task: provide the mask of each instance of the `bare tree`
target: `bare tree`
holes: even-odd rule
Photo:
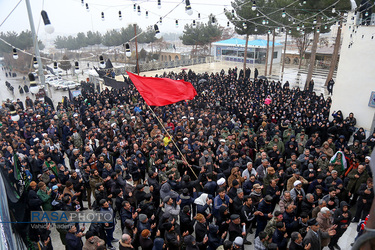
[[[308,47],[309,47],[312,41],[309,37],[309,35],[308,34],[304,34],[304,35],[297,38],[296,39],[296,44],[298,49],[299,55],[299,65],[298,69],[300,69],[302,64],[302,59],[304,56]]]

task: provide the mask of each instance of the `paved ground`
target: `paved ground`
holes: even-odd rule
[[[357,234],[356,227],[357,227],[357,223],[351,223],[344,235],[340,238],[339,243],[338,243],[342,250],[346,250],[351,248],[350,244],[354,242],[354,240]],[[54,227],[53,229],[52,227],[52,237],[54,249],[64,249],[64,247],[61,242],[60,239],[59,234]],[[117,222],[114,234],[114,238],[121,239],[122,232],[121,234],[121,232],[120,221]],[[254,242],[254,235],[256,234],[252,234],[247,236],[247,238],[250,242]],[[245,245],[245,250],[253,250],[255,246],[251,245]],[[117,250],[118,248],[118,243],[113,243],[113,245]],[[328,249],[330,248],[326,247],[322,249],[325,250],[330,250]],[[87,202],[84,202],[85,207],[87,207]],[[90,225],[86,225],[87,228]]]

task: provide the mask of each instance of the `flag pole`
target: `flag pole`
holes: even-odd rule
[[[188,166],[196,178],[197,180],[198,178],[198,177],[195,173],[185,157],[182,153],[179,148],[176,144],[173,138],[169,133],[168,131],[164,126],[160,120],[150,106],[146,103],[146,104],[151,112],[152,112],[154,116],[158,121],[159,123],[162,127],[167,133],[174,145],[180,154],[183,159],[188,165]]]

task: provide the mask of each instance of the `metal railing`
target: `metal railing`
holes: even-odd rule
[[[365,19],[368,19],[370,23],[368,24],[371,25],[375,25],[375,13],[373,14],[369,17]],[[356,25],[362,25],[363,20],[364,19],[359,16],[356,20]]]
[[[146,63],[144,63],[139,65],[140,72],[144,72],[148,71],[164,69],[180,67],[184,67],[192,65],[200,64],[209,63],[214,61],[214,58],[210,56],[210,57],[187,59],[171,61],[164,61],[166,62],[158,61],[154,61]],[[120,68],[116,68],[115,71],[116,75],[125,74],[125,70],[132,72],[136,72],[136,66],[134,65],[129,65],[125,67],[127,68],[122,67]]]

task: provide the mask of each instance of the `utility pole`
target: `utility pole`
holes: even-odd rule
[[[32,13],[30,4],[30,0],[25,0],[29,19],[29,21],[32,34],[33,41],[35,53],[35,56],[37,60],[38,64],[38,70],[39,80],[43,87],[46,85],[45,82],[45,78],[43,70],[42,62],[39,49],[38,40],[36,35],[34,23]],[[52,97],[52,95],[48,84],[47,83],[47,88],[48,96],[51,97]]]
[[[267,76],[268,59],[269,53],[269,33],[267,33],[267,48],[266,55],[265,70],[265,76]]]
[[[273,29],[273,34],[272,32],[273,37],[272,44],[271,61],[270,64],[269,75],[272,76],[272,70],[274,55],[275,38],[275,29]]]
[[[136,69],[138,76],[140,72],[139,71],[139,63],[138,54],[137,39],[137,33],[136,29],[137,25],[135,24],[134,24],[135,40],[136,56]]]
[[[249,34],[246,34],[246,41],[244,53],[244,57],[243,70],[245,74],[246,71],[247,55],[248,46]]]

